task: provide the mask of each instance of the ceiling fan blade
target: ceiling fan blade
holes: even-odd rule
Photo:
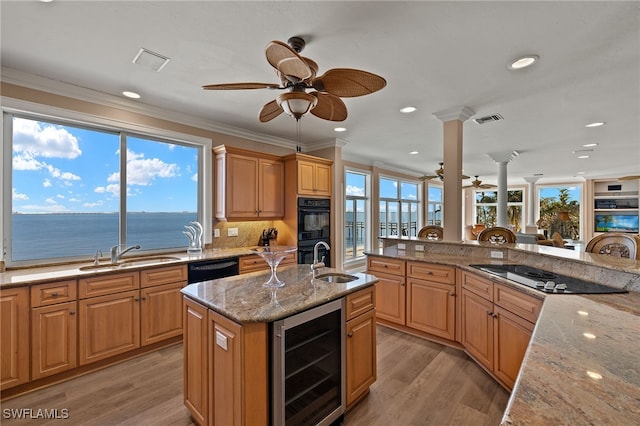
[[[479,184],[479,188],[483,189],[496,188],[498,187],[496,185],[488,184],[481,184],[480,186]]]
[[[470,177],[466,175],[462,174],[461,177],[461,179],[465,180],[466,179],[470,179]]]
[[[320,118],[331,121],[344,121],[347,117],[347,109],[345,104],[339,97],[329,93],[311,92],[310,94],[316,97],[318,101],[315,107],[311,111],[312,114]]]
[[[426,175],[419,178],[421,180],[429,180],[437,178],[441,178],[440,177],[439,175]]]
[[[302,80],[312,78],[313,72],[308,63],[296,52],[286,44],[279,41],[271,41],[267,46],[265,51],[267,60],[272,66],[286,76],[294,77],[295,79]]]
[[[266,88],[271,89],[281,89],[282,87],[277,84],[266,83],[252,82],[244,82],[242,83],[213,84],[202,86],[203,89],[208,90],[232,90],[255,89],[262,89]]]
[[[385,87],[387,83],[385,79],[372,73],[355,69],[339,68],[329,70],[312,82],[312,86],[317,90],[321,92],[329,92],[340,97],[354,97],[361,96],[373,93]]]
[[[275,99],[262,107],[259,114],[259,122],[267,122],[275,118],[285,111],[279,106]]]

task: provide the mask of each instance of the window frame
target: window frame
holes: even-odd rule
[[[364,247],[364,252],[370,250],[371,240],[370,236],[371,222],[371,182],[372,176],[371,172],[354,168],[345,168],[344,173],[345,183],[348,173],[363,175],[365,179],[365,192],[364,196],[355,196],[346,194],[346,186],[343,206],[344,208],[344,213],[343,224],[346,225],[346,205],[347,201],[352,200],[354,203],[358,201],[364,201],[364,227],[363,231]],[[346,242],[346,236],[343,240],[343,260],[344,264],[359,262],[366,258],[366,255],[359,256],[347,257]],[[357,242],[355,228],[353,233],[354,239],[354,255],[356,251]]]
[[[412,236],[412,229],[415,237],[421,227],[423,222],[423,216],[422,212],[423,206],[423,183],[416,180],[412,180],[395,176],[380,174],[378,177],[378,197],[377,201],[378,217],[378,223],[376,226],[376,232],[379,240],[394,235],[386,232],[388,220],[389,205],[396,202],[398,217],[398,227],[396,237],[402,236],[402,217],[403,207],[406,203],[411,213],[410,205],[415,204],[416,218],[416,226],[411,228],[411,221],[409,221],[408,226],[409,231],[407,236]],[[396,194],[395,198],[389,197],[384,197],[380,196],[380,180],[384,179],[397,182],[396,190]],[[403,199],[401,188],[403,183],[416,185],[416,200]],[[380,233],[380,225],[382,216],[380,206],[384,202],[386,207],[385,212],[385,234]]]
[[[4,141],[13,141],[13,117],[44,121],[56,124],[72,126],[91,130],[111,132],[121,135],[120,147],[122,147],[122,134],[156,141],[181,145],[197,148],[199,152],[198,159],[197,205],[198,217],[204,227],[204,243],[211,243],[211,218],[213,213],[212,154],[213,140],[204,137],[181,133],[166,129],[147,126],[147,125],[104,117],[99,117],[76,111],[27,102],[11,98],[2,98],[2,117],[0,130]],[[12,188],[13,170],[13,143],[6,142],[0,152],[0,163],[4,167],[0,177],[0,184],[3,189],[3,207],[0,211],[0,239],[3,243],[2,258],[7,266],[17,267],[85,260],[85,256],[34,259],[21,261],[12,261],[10,243],[12,235],[11,223],[12,217],[12,191],[6,188]],[[149,254],[176,250],[175,249],[148,250]],[[122,239],[124,230],[120,229],[118,238]],[[120,185],[126,185],[126,179],[122,179]],[[120,211],[124,201],[120,198]],[[127,161],[122,155],[121,161]]]
[[[526,218],[525,218],[527,202],[526,198],[526,188],[517,186],[519,187],[515,187],[507,188],[507,192],[521,191],[521,202],[507,202],[507,209],[511,206],[520,206],[520,229],[513,232],[524,232],[526,225]],[[477,221],[477,206],[495,206],[497,215],[498,202],[496,197],[496,203],[478,203],[476,194],[483,192],[493,192],[497,194],[497,188],[495,189],[473,189],[473,217],[474,223],[481,223]],[[496,223],[490,226],[497,226]],[[485,224],[488,227],[491,225]]]

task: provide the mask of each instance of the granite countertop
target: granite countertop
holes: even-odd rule
[[[277,274],[286,286],[274,289],[267,288],[262,285],[270,276],[270,272],[257,272],[191,284],[181,290],[184,295],[221,314],[239,323],[264,322],[272,322],[342,297],[348,294],[375,284],[378,280],[375,276],[362,273],[352,273],[357,279],[347,283],[331,283],[318,279],[313,280],[310,265],[290,265],[278,269]],[[318,276],[330,272],[343,273],[333,268],[323,268],[318,271]]]
[[[151,267],[159,267],[172,266],[205,260],[221,259],[239,256],[245,256],[254,254],[250,250],[258,246],[226,249],[218,249],[206,250],[197,255],[190,255],[183,251],[176,253],[166,253],[144,256],[124,256],[122,260],[142,259],[146,261],[138,265],[129,264],[125,267],[111,269],[106,267],[108,262],[102,261],[105,265],[105,269],[93,269],[83,270],[79,268],[93,265],[93,261],[88,259],[85,263],[74,263],[46,266],[38,266],[13,269],[0,273],[0,288],[16,287],[62,280],[81,278],[102,274],[130,272]],[[153,258],[175,258],[170,260],[164,260],[153,263]]]
[[[640,291],[619,294],[577,295],[553,294],[549,295],[470,267],[473,263],[518,263],[512,260],[500,260],[450,254],[398,250],[394,247],[371,251],[367,254],[456,266],[476,273],[501,284],[508,285],[545,300],[518,377],[502,421],[502,425],[572,425],[591,424],[636,425],[640,423]],[[633,261],[619,261],[626,271],[633,270]],[[556,268],[568,267],[561,258],[555,258]],[[601,279],[593,279],[604,284],[612,284],[605,279],[610,273],[604,272]],[[570,258],[583,257],[568,253]],[[605,259],[607,265],[616,264],[616,259],[610,263]]]

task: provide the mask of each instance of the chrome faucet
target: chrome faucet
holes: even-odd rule
[[[318,261],[318,250],[320,245],[324,246],[327,250],[331,250],[330,249],[329,245],[325,242],[324,241],[320,241],[315,244],[313,252],[313,263],[311,266],[312,274],[312,278],[315,279],[316,277],[316,273],[317,269],[324,267],[325,267],[324,260],[325,257],[323,255],[322,261]]]
[[[120,246],[116,245],[111,248],[111,263],[117,263],[124,254],[131,250],[136,249],[140,249],[140,245],[131,246],[121,251],[119,251]]]

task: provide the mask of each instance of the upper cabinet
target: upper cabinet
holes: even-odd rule
[[[287,179],[295,179],[297,183],[297,195],[331,197],[332,193],[332,173],[331,171],[332,161],[325,159],[304,154],[297,153],[284,157],[286,164]]]
[[[276,156],[225,146],[214,147],[215,163],[216,190],[215,199],[215,215],[217,219],[235,220],[264,219],[276,219],[284,217],[284,163]]]

